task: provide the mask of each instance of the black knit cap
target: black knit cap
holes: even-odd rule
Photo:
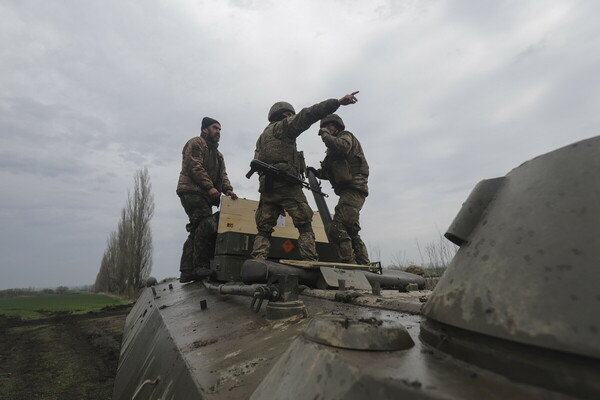
[[[220,124],[218,121],[209,117],[204,117],[202,120],[201,129],[207,128],[208,127],[213,124],[217,123]]]

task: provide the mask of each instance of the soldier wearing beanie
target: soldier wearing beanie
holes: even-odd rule
[[[187,282],[204,278],[210,274],[210,260],[214,254],[217,226],[212,210],[213,206],[219,207],[221,194],[229,196],[233,199],[238,199],[227,176],[223,154],[218,149],[221,131],[221,124],[216,120],[209,117],[203,117],[201,127],[201,135],[192,138],[184,145],[182,153],[182,166],[176,192],[189,219],[186,229],[189,235],[183,247],[183,252],[180,265],[180,282]]]

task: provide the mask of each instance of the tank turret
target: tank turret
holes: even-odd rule
[[[600,356],[600,203],[600,138],[596,137],[570,145],[526,162],[503,177],[481,181],[472,192],[445,235],[460,247],[450,266],[425,305],[423,313],[431,322],[425,325],[423,337],[428,343],[441,347],[460,358],[477,361],[483,367],[496,370],[512,378],[584,395],[583,386],[600,390],[598,363]],[[499,351],[512,358],[510,362],[502,362],[491,354]],[[460,338],[461,344],[451,344],[454,337]]]

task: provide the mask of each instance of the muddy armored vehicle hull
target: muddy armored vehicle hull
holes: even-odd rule
[[[251,232],[244,232],[239,219],[222,207],[213,276],[209,280],[184,284],[166,281],[144,291],[127,319],[113,398],[118,399],[185,399],[196,398],[233,399],[362,399],[370,397],[424,399],[539,399],[600,398],[600,173],[600,137],[595,137],[529,160],[502,178],[482,181],[469,196],[445,236],[461,247],[433,292],[422,290],[422,278],[409,275],[381,275],[363,268],[341,265],[320,236],[321,254],[330,254],[331,260],[309,265],[295,262],[289,253],[265,262],[247,260]],[[277,251],[291,249],[295,241],[281,232]]]

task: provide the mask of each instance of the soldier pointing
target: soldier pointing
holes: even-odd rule
[[[349,105],[357,102],[356,91],[337,99],[330,99],[303,109],[296,114],[292,105],[286,102],[279,102],[274,104],[269,111],[268,116],[269,124],[257,140],[254,158],[264,162],[290,174],[298,177],[304,174],[306,168],[302,152],[297,152],[296,141],[297,137],[305,131],[309,129],[311,125],[335,111],[342,105]],[[266,259],[269,253],[271,236],[278,217],[284,211],[288,212],[299,232],[299,248],[302,259],[307,260],[317,260],[315,237],[312,227],[313,212],[309,206],[300,184],[291,183],[263,173],[259,181],[260,202],[255,216],[258,233],[255,239],[252,254],[253,258],[260,259]]]

